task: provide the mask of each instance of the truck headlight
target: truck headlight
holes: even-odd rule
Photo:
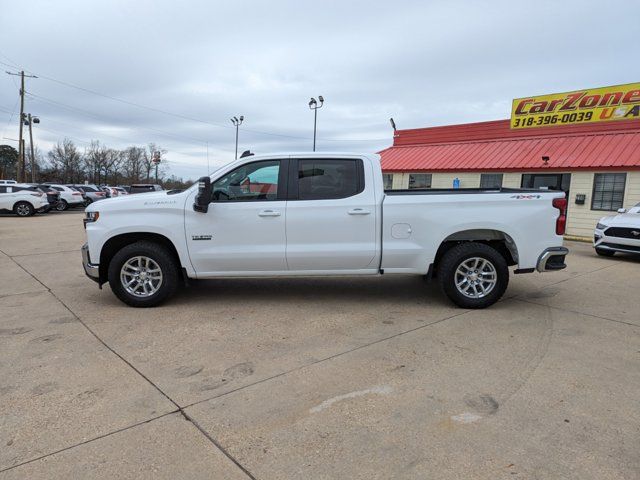
[[[603,223],[598,222],[596,226],[596,229],[601,230],[603,230],[607,228],[607,225],[601,224]]]
[[[85,212],[85,218],[83,219],[83,223],[86,229],[86,224],[88,223],[92,223],[97,221],[99,217],[99,212],[95,211],[93,212]]]

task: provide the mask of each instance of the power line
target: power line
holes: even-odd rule
[[[38,73],[38,77],[67,87],[75,89],[94,95],[146,110],[178,118],[221,128],[229,129],[234,127],[223,124],[208,121],[186,115],[168,111],[119,98],[77,85]],[[241,128],[245,132],[262,135],[299,140],[310,140],[312,137],[307,137],[282,134],[251,129]],[[351,139],[347,138],[339,139],[323,138],[322,140],[326,142],[366,142],[385,141],[389,140],[388,138],[366,139]],[[12,67],[14,66],[0,61],[0,64]],[[32,71],[25,69],[28,73],[35,74]],[[9,58],[4,55],[5,58]]]
[[[28,96],[36,100],[54,105],[73,111],[80,113],[86,116],[94,118],[99,120],[106,121],[105,118],[83,109],[78,108],[31,92],[27,92]],[[208,141],[206,140],[173,133],[149,127],[148,127],[138,125],[133,128],[137,128],[151,131],[165,135],[197,142],[204,144]]]

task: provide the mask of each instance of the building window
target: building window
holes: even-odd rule
[[[604,173],[594,175],[594,180],[591,209],[596,210],[616,211],[617,209],[622,208],[626,178],[626,173]]]
[[[431,174],[409,174],[409,189],[416,189],[431,188],[432,176]]]
[[[393,174],[390,174],[386,173],[388,174],[383,174],[383,186],[384,190],[391,190],[393,187]]]
[[[503,176],[502,172],[497,174],[481,174],[480,183],[480,188],[501,188],[503,181]]]

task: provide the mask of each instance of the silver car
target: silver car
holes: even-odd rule
[[[86,199],[86,203],[89,204],[107,198],[106,194],[98,187],[94,185],[88,184],[77,184],[73,185],[68,185],[84,193]]]

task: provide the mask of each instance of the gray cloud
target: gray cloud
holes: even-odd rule
[[[207,171],[206,145],[208,141],[211,167],[232,160],[235,134],[228,117],[243,114],[246,118],[240,132],[240,148],[262,152],[311,149],[312,115],[306,105],[310,96],[323,95],[328,101],[319,113],[319,150],[377,151],[391,143],[390,115],[402,129],[509,117],[511,98],[534,94],[637,81],[640,77],[634,55],[640,30],[636,13],[640,1],[564,1],[434,1],[212,2],[124,1],[94,2],[61,0],[57,2],[0,0],[0,62],[12,64],[45,76],[123,100],[188,117],[171,116],[75,89],[44,78],[28,81],[27,110],[43,118],[35,134],[43,150],[65,135],[82,144],[96,138],[115,147],[155,142],[167,149],[172,173],[194,178]],[[0,133],[15,139],[18,121],[7,124],[17,97],[15,78],[4,75],[0,78]]]

